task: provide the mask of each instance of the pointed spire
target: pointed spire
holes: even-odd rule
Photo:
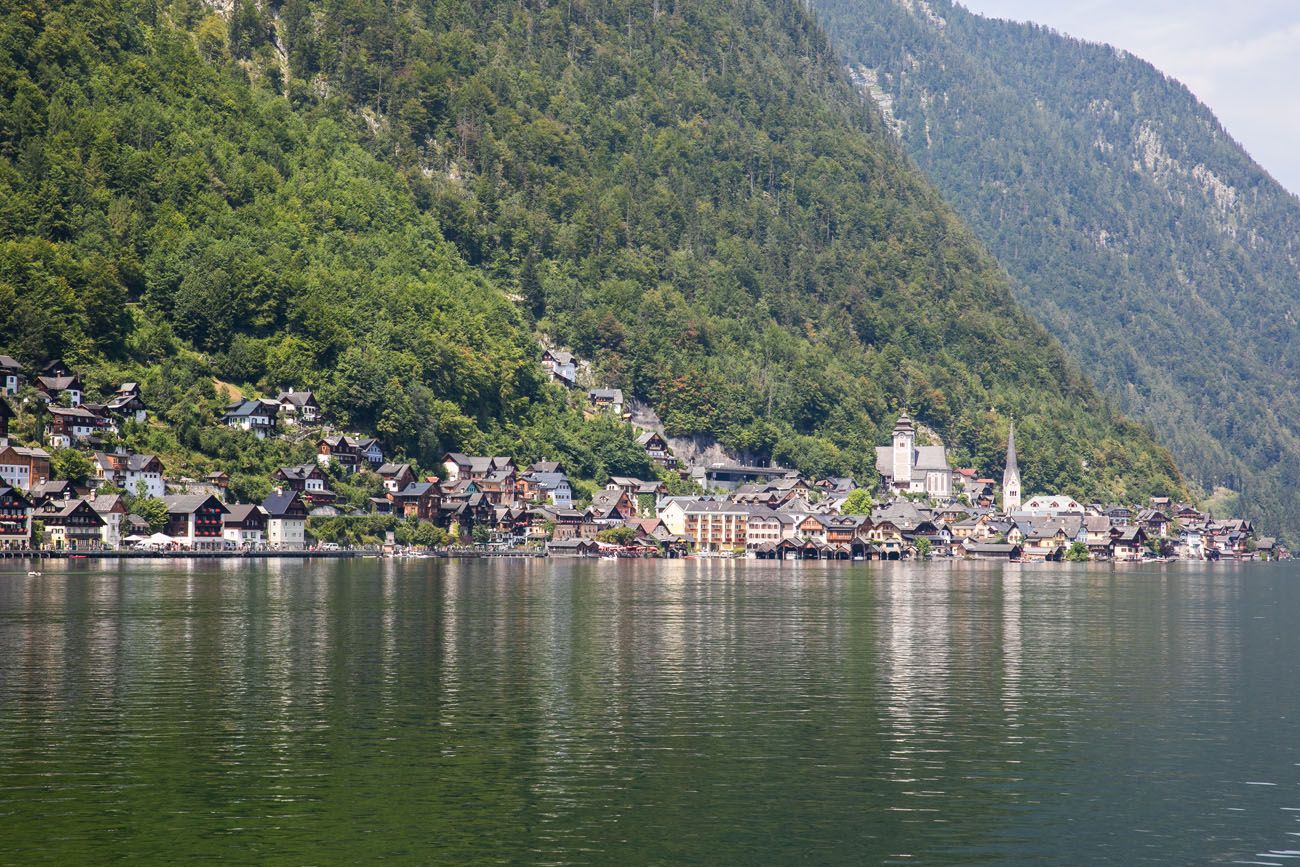
[[[1007,449],[1006,460],[1006,473],[1015,472],[1018,476],[1018,467],[1014,436],[1014,421],[1012,421],[1010,426]]]

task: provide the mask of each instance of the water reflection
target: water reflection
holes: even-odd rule
[[[176,860],[653,861],[1072,861],[1267,860],[1285,857],[1300,814],[1300,685],[1296,670],[1298,573],[1277,566],[1251,569],[941,566],[696,561],[612,563],[561,561],[449,562],[71,564],[39,578],[0,575],[0,834],[10,859],[23,863],[143,858]]]

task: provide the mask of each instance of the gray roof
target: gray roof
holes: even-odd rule
[[[299,506],[301,502],[298,493],[294,491],[272,492],[262,503],[262,508],[272,517],[281,517],[287,512],[294,500],[299,500]]]
[[[223,513],[228,513],[228,509],[210,494],[167,494],[162,499],[167,507],[169,513],[193,513],[210,501],[216,503],[221,509]]]
[[[588,391],[589,398],[594,399],[606,399],[618,403],[623,403],[623,394],[621,389],[611,388],[598,388]]]

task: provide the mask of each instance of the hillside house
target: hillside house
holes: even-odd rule
[[[577,360],[573,354],[566,351],[546,349],[542,355],[542,365],[552,379],[570,388],[576,387],[577,381]]]
[[[621,389],[613,388],[598,388],[587,391],[588,406],[594,411],[608,413],[620,418],[624,411],[624,397]]]
[[[439,519],[442,498],[438,482],[412,482],[393,496],[394,511],[407,518],[416,518],[420,520],[435,521]]]
[[[403,463],[388,462],[383,464],[378,468],[377,473],[383,481],[385,492],[389,494],[395,494],[416,480],[416,475],[409,464]]]
[[[299,493],[309,509],[317,506],[331,504],[337,499],[337,495],[327,487],[328,478],[318,464],[304,464],[299,466],[280,467],[272,475],[272,479],[282,487]]]
[[[131,453],[122,448],[112,453],[96,452],[93,457],[94,481],[114,485],[135,496],[142,485],[146,496],[161,498],[165,492],[163,465],[157,456]]]
[[[25,380],[21,365],[11,357],[0,354],[0,395],[15,395],[21,387]]]
[[[86,406],[79,405],[70,407],[49,406],[50,420],[46,427],[46,439],[53,448],[70,448],[77,444],[88,441],[99,436],[117,432],[116,426],[111,417],[98,414]]]
[[[107,410],[113,415],[120,418],[133,420],[142,424],[147,419],[147,411],[141,396],[140,386],[134,382],[126,382],[121,385],[106,404]]]
[[[70,406],[79,406],[82,402],[84,395],[84,388],[79,377],[64,367],[48,368],[63,372],[37,376],[34,382],[35,387],[48,402],[55,403],[63,402]]]
[[[675,469],[678,465],[678,460],[673,454],[666,440],[661,434],[651,431],[646,431],[639,435],[637,439],[638,444],[642,447],[651,462],[666,469]]]
[[[238,401],[229,405],[222,417],[223,423],[232,428],[239,428],[254,433],[260,440],[275,434],[279,405],[274,401],[258,398]]]
[[[277,395],[276,401],[279,406],[281,417],[287,425],[295,426],[300,424],[305,425],[317,424],[321,416],[320,407],[312,391],[296,391],[292,386]]]
[[[0,483],[11,486],[25,493],[29,492],[36,486],[43,485],[50,477],[50,454],[43,449],[8,445],[0,445]]]

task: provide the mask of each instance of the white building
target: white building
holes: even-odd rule
[[[1085,507],[1073,498],[1058,494],[1045,494],[1035,496],[1025,502],[1019,511],[1024,514],[1032,516],[1050,516],[1066,514],[1085,514]]]
[[[297,491],[276,490],[262,502],[262,509],[267,513],[266,542],[269,547],[278,550],[302,550],[305,546],[305,528],[308,511]]]
[[[952,473],[945,446],[919,446],[915,445],[916,429],[905,411],[899,418],[894,428],[891,446],[876,447],[876,467],[883,480],[883,486],[892,492],[905,493],[923,493],[934,499],[946,499],[952,496]]]

